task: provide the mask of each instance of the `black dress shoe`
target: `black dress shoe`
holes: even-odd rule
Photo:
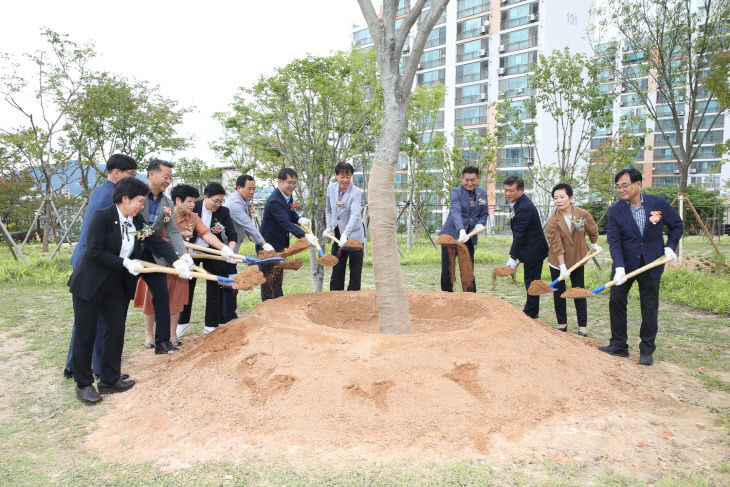
[[[613,345],[609,345],[607,346],[601,346],[597,348],[601,351],[615,356],[628,357],[630,353],[625,349],[619,348]]]
[[[640,364],[649,366],[653,364],[653,358],[652,354],[640,354],[639,363]]]
[[[129,374],[124,373],[120,375],[120,379],[125,380],[129,379]],[[96,380],[101,382],[102,378],[101,374],[95,374]]]
[[[166,354],[173,351],[180,350],[169,341],[163,341],[155,344],[155,354]]]
[[[108,394],[113,393],[123,392],[129,390],[134,386],[135,382],[134,380],[124,380],[120,378],[116,383],[112,384],[108,384],[104,382],[98,382],[97,385],[100,393]]]
[[[77,397],[79,400],[87,404],[93,404],[101,401],[102,398],[97,392],[94,388],[93,385],[89,385],[82,388],[77,384],[75,388]]]
[[[73,372],[69,369],[64,367],[63,373],[63,377],[66,378],[72,378],[73,376]]]

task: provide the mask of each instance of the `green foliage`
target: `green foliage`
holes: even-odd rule
[[[668,270],[662,275],[661,288],[662,297],[668,299],[672,302],[684,305],[692,309],[710,311],[710,312],[730,315],[730,281],[725,277],[720,277],[704,273],[693,272],[682,268]]]
[[[182,179],[185,183],[196,187],[202,196],[205,187],[209,182],[221,179],[221,170],[218,168],[210,167],[202,160],[198,158],[188,158],[182,157],[175,164],[175,177]]]
[[[686,193],[695,207],[703,222],[708,225],[708,230],[712,225],[713,218],[717,215],[720,215],[720,220],[724,212],[725,204],[718,191],[709,191],[696,185],[691,185],[686,188]],[[702,230],[690,206],[685,201],[684,208],[684,214],[685,232],[689,234],[701,234]],[[657,187],[643,188],[642,191],[651,194],[655,194],[663,196],[671,203],[676,199],[679,192],[679,186],[668,186],[666,187]],[[718,221],[716,225],[721,225],[723,221]],[[673,205],[678,211],[678,204]]]

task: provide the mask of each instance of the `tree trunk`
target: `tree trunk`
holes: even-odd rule
[[[324,269],[322,265],[318,264],[316,260],[318,257],[316,248],[310,247],[310,273],[312,281],[312,292],[322,292],[323,284],[324,273]]]
[[[413,226],[413,205],[409,204],[407,211],[407,251],[411,250],[413,246],[414,235]]]
[[[49,247],[50,222],[51,214],[52,216],[50,201],[51,195],[51,191],[50,178],[49,178],[46,189],[45,202],[41,216],[43,219],[43,233],[42,242],[43,252],[49,252]]]

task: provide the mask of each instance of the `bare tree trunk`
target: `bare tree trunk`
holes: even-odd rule
[[[413,205],[409,204],[407,211],[407,251],[411,250],[413,246],[414,237],[413,224]]]
[[[316,248],[310,247],[310,273],[312,281],[312,292],[322,292],[323,284],[324,273],[324,269],[322,265],[318,264],[316,260],[318,257]]]
[[[49,240],[48,242],[50,231],[50,219],[52,214],[50,202],[51,192],[50,178],[49,177],[46,188],[45,203],[43,206],[42,216],[43,218],[43,235],[42,242],[43,252],[49,252]]]

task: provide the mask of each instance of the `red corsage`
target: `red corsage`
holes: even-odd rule
[[[170,219],[171,221],[172,211],[171,207],[165,207],[164,210],[164,217],[163,221],[166,223],[170,221]]]
[[[299,205],[295,203],[292,203],[290,206],[290,210],[295,211],[299,210]]]
[[[216,222],[211,228],[211,232],[215,234],[221,234],[225,229],[224,225],[219,222]]]

